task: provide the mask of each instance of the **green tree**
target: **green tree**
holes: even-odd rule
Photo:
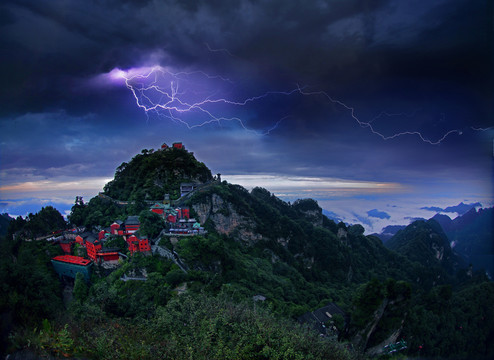
[[[73,294],[74,298],[80,302],[82,302],[86,299],[88,292],[88,288],[84,278],[83,274],[79,272],[79,273],[76,274],[75,282],[74,283]]]
[[[52,319],[62,307],[60,283],[50,263],[50,259],[62,252],[60,248],[49,243],[40,241],[27,242],[19,240],[15,241],[9,240],[0,246],[3,255],[0,259],[0,284],[2,295],[0,299],[0,313],[11,315],[14,322],[26,326],[37,323],[44,318]]]
[[[57,230],[64,230],[66,227],[66,223],[63,217],[60,212],[51,206],[47,206],[42,208],[38,213],[34,214],[30,213],[27,219],[27,223],[24,228],[29,232],[32,237],[35,237],[45,235]]]
[[[178,269],[172,269],[165,277],[165,281],[173,287],[177,286],[178,285],[187,279],[187,276],[182,270]]]
[[[359,288],[358,292],[354,300],[354,310],[352,314],[352,324],[358,328],[364,328],[366,325],[372,317],[374,311],[378,309],[385,297],[385,289],[382,283],[375,278],[370,281]]]
[[[150,238],[154,238],[159,235],[164,227],[164,222],[163,218],[159,215],[149,210],[143,210],[139,215],[140,228],[140,232],[146,235]]]
[[[102,225],[103,220],[104,222],[104,217],[103,213],[99,210],[90,213],[86,218],[84,222],[84,224],[87,228],[91,229],[93,227],[98,225]]]
[[[128,247],[126,242],[123,238],[122,236],[112,236],[106,240],[105,243],[105,247],[110,248],[118,248],[121,252],[125,253],[126,252]]]
[[[72,206],[70,215],[69,216],[69,222],[74,226],[82,226],[84,223],[85,219],[87,215],[87,205],[85,205],[82,201],[77,198],[76,197],[76,201],[74,205]]]
[[[348,228],[348,232],[352,235],[355,236],[359,236],[363,235],[365,230],[363,226],[359,224],[354,224],[356,225],[353,225]]]

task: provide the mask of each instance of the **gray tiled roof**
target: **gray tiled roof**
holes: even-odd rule
[[[301,323],[307,323],[322,334],[326,334],[326,329],[323,325],[335,315],[338,314],[342,315],[346,320],[347,316],[345,312],[334,303],[331,303],[326,306],[315,310],[312,312],[308,312],[299,317],[298,320]],[[327,315],[330,313],[331,317]]]
[[[130,216],[126,219],[125,224],[126,225],[138,225],[140,224],[138,216]]]

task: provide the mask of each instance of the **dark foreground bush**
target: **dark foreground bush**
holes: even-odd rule
[[[84,333],[87,356],[98,359],[272,359],[350,359],[354,357],[339,343],[323,338],[291,321],[277,319],[265,311],[257,309],[250,305],[234,304],[227,300],[197,295],[185,295],[174,298],[165,306],[158,309],[155,317],[135,325],[111,324]]]

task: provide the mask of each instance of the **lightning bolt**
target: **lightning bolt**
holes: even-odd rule
[[[422,109],[417,109],[410,113],[403,113],[405,112],[399,113],[388,113],[387,111],[383,111],[375,117],[368,122],[369,123],[371,123],[383,117],[404,117],[411,118],[415,117],[416,113]]]
[[[355,120],[361,127],[370,129],[371,133],[380,137],[384,140],[389,140],[397,138],[402,136],[409,135],[414,135],[419,137],[422,141],[431,145],[438,145],[448,137],[452,134],[462,135],[462,130],[454,129],[447,132],[439,139],[435,141],[433,141],[425,137],[421,132],[417,131],[405,131],[397,133],[387,136],[378,131],[373,127],[372,122],[384,115],[393,116],[395,114],[389,114],[385,112],[382,112],[377,116],[371,120],[366,122],[359,119],[355,114],[355,108],[352,107],[344,103],[339,100],[332,98],[330,95],[323,91],[311,92],[306,92],[302,90],[304,89],[299,89],[300,93],[307,96],[314,95],[318,95],[322,96],[326,98],[331,102],[339,105],[349,111],[351,118]]]
[[[206,88],[197,90],[185,89],[180,89],[180,82],[187,82],[191,76],[198,75],[210,80],[219,80],[233,84],[232,80],[219,76],[212,76],[201,71],[187,72],[172,72],[157,65],[143,73],[128,73],[122,70],[111,71],[116,77],[124,78],[126,87],[131,91],[138,107],[144,110],[146,114],[153,113],[184,125],[189,129],[200,127],[210,124],[215,123],[221,126],[222,122],[236,122],[245,130],[261,135],[267,135],[277,127],[287,116],[282,117],[270,128],[263,132],[259,132],[246,126],[245,122],[239,116],[222,116],[216,113],[214,107],[219,104],[235,107],[245,106],[270,96],[279,95],[288,96],[298,92],[298,88],[287,92],[271,91],[239,101],[230,100],[223,97],[217,97],[219,91]],[[200,115],[206,119],[196,124],[191,124],[183,119],[183,115],[187,113],[194,113]]]
[[[211,48],[209,44],[205,42],[204,44],[210,52],[220,52],[225,53],[231,57],[236,57],[227,49],[223,48],[217,49]]]
[[[429,139],[419,131],[405,131],[386,135],[376,129],[373,123],[383,117],[414,117],[418,109],[411,113],[390,113],[383,111],[369,121],[360,120],[356,113],[355,108],[339,100],[332,97],[325,91],[305,91],[306,87],[301,87],[297,84],[291,91],[268,91],[263,94],[237,101],[221,96],[224,82],[234,86],[234,82],[227,78],[219,76],[213,76],[201,71],[183,72],[173,72],[160,66],[154,67],[126,71],[115,69],[110,73],[115,77],[124,79],[126,87],[131,91],[138,107],[144,110],[146,114],[153,113],[160,117],[164,117],[181,124],[191,129],[211,124],[222,126],[222,122],[234,122],[240,125],[243,129],[258,135],[268,135],[290,116],[286,115],[277,120],[271,128],[260,132],[248,127],[243,119],[238,116],[228,116],[224,114],[224,106],[229,106],[233,108],[246,106],[273,96],[292,96],[298,94],[302,96],[320,96],[348,111],[349,115],[360,127],[369,129],[371,133],[379,137],[385,141],[404,136],[417,136],[422,142],[432,145],[439,145],[447,138],[453,134],[462,135],[463,131],[459,129],[451,129],[436,140]],[[188,113],[201,118],[194,123],[183,119]],[[204,86],[198,86],[199,82],[193,78],[198,76],[211,83]],[[210,51],[228,51],[225,49],[211,49],[206,42],[206,45]],[[493,128],[484,129],[471,127],[475,131],[486,131]],[[191,88],[182,85],[191,82]]]

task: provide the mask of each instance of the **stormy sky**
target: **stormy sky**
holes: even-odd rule
[[[162,143],[180,141],[213,171],[232,183],[239,183],[247,187],[262,186],[287,200],[310,196],[346,222],[362,222],[369,233],[389,224],[405,224],[412,218],[434,216],[426,207],[447,208],[460,202],[493,205],[494,67],[493,5],[491,1],[439,0],[418,2],[409,0],[244,1],[61,1],[2,1],[0,14],[0,211],[18,215],[38,211],[40,207],[51,203],[65,213],[78,195],[92,198],[113,175],[116,167],[143,149],[159,148]]]

